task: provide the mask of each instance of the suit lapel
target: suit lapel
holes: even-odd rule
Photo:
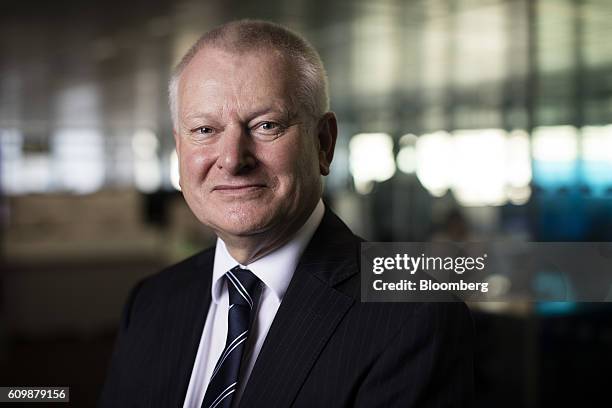
[[[335,284],[356,273],[358,269],[357,254],[359,241],[335,215],[327,210],[322,222],[301,259],[260,352],[241,400],[240,407],[255,406],[265,406],[284,407],[290,406],[320,353],[341,320],[355,300],[333,288]]]
[[[186,289],[177,295],[169,305],[167,311],[167,315],[164,321],[166,326],[161,328],[164,332],[163,337],[164,341],[160,352],[169,356],[170,360],[166,360],[172,368],[166,372],[175,373],[169,380],[169,389],[172,394],[169,399],[170,406],[182,406],[184,401],[207,314],[211,300],[211,278],[214,255],[214,248],[212,252],[207,251],[198,257],[195,263],[189,266],[193,269],[189,271]]]

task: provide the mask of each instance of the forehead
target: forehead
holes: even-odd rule
[[[255,49],[244,52],[235,52],[222,49],[209,47],[199,51],[185,68],[180,78],[178,90],[180,97],[182,109],[189,109],[202,104],[241,104],[271,100],[290,102],[295,91],[296,75],[294,67],[277,51],[273,49]]]

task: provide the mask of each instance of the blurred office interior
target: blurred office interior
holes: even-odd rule
[[[165,88],[172,66],[200,34],[220,23],[237,18],[263,18],[282,23],[304,34],[318,48],[329,73],[332,108],[339,118],[340,133],[331,175],[327,178],[325,200],[361,236],[376,241],[479,240],[560,241],[612,241],[612,2],[608,0],[439,0],[281,1],[113,0],[30,2],[3,0],[0,4],[0,151],[2,268],[0,274],[0,385],[70,385],[73,407],[93,406],[103,380],[123,302],[134,282],[213,243],[215,237],[194,219],[176,188],[178,176]],[[478,407],[608,406],[610,397],[608,384],[612,365],[612,315],[607,303],[472,305],[477,329],[476,375]]]

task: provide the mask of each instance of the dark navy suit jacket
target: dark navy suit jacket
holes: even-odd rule
[[[241,400],[240,407],[266,408],[297,407],[469,407],[473,391],[473,325],[468,309],[463,303],[361,303],[359,265],[360,238],[354,235],[342,221],[327,209],[323,219],[302,256],[258,357]],[[213,247],[142,281],[133,289],[124,310],[106,382],[99,403],[99,407],[182,407],[211,299],[211,286],[214,252]]]

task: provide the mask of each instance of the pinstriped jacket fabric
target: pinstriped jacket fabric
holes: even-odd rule
[[[469,311],[463,303],[360,303],[359,245],[362,240],[353,234],[339,218],[327,209],[322,222],[302,256],[255,364],[240,403],[240,408],[327,407],[469,407],[473,391],[473,327]],[[133,289],[125,307],[107,378],[98,407],[182,407],[211,298],[210,290],[214,252],[212,247],[141,282]]]

